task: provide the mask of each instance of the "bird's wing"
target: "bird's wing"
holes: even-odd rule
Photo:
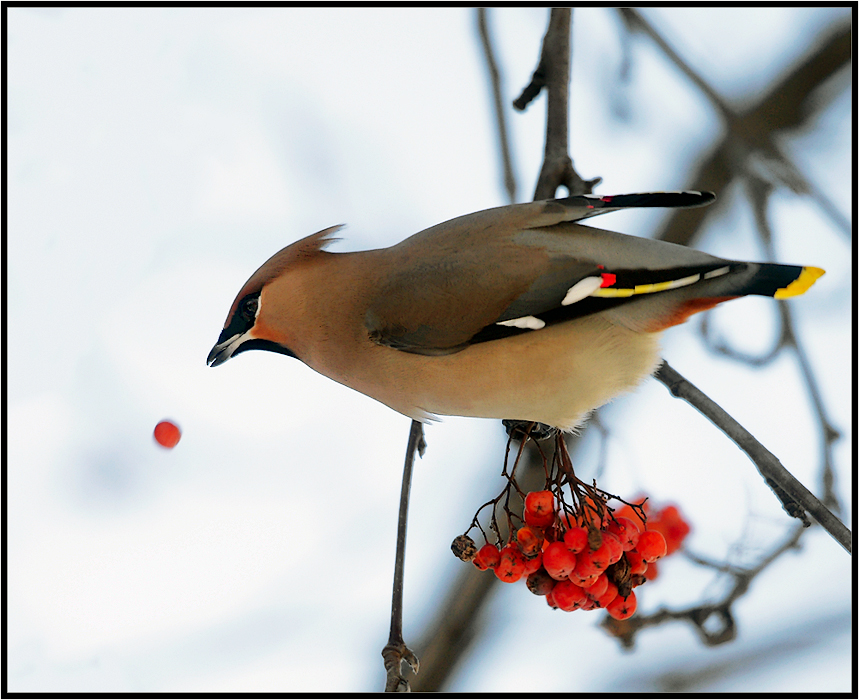
[[[726,266],[726,261],[680,246],[585,227],[571,222],[616,209],[646,206],[696,206],[713,200],[708,193],[654,193],[608,197],[584,196],[497,208],[461,217],[419,233],[389,249],[388,270],[365,314],[365,325],[372,341],[400,350],[422,354],[450,354],[470,345],[530,331],[625,304],[637,295],[667,290],[702,280],[705,275]]]

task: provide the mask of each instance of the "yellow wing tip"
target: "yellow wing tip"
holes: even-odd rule
[[[784,299],[800,295],[806,292],[825,272],[823,269],[815,267],[803,267],[799,276],[792,282],[785,287],[776,291],[773,298],[780,299]]]

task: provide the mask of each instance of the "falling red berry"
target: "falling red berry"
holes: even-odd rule
[[[180,440],[181,436],[181,432],[178,426],[172,422],[164,420],[158,423],[155,428],[153,433],[154,437],[158,444],[165,448],[170,449],[174,448]]]

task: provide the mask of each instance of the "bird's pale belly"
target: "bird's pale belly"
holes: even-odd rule
[[[425,420],[434,415],[458,415],[499,419],[510,418],[538,421],[568,430],[580,424],[594,408],[633,388],[659,367],[659,334],[635,332],[599,317],[589,316],[568,323],[504,339],[475,344],[455,354],[435,356],[413,354],[375,345],[370,352],[361,354],[363,364],[346,368],[317,367],[318,371],[413,418]]]

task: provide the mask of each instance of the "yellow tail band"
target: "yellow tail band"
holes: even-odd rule
[[[815,267],[803,267],[799,277],[785,287],[777,290],[773,297],[777,299],[784,299],[800,295],[806,292],[815,282],[819,278],[826,272],[823,269]]]

